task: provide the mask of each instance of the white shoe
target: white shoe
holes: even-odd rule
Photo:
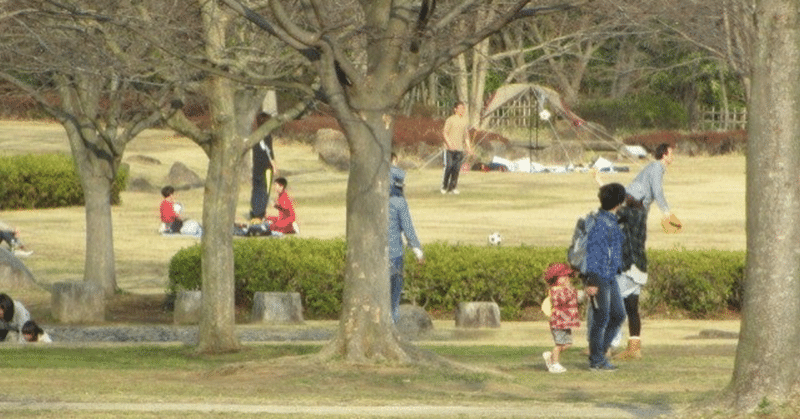
[[[567,371],[560,363],[555,363],[557,364],[553,364],[547,369],[551,373],[563,373]]]
[[[447,192],[447,190],[443,188],[441,189],[440,190],[441,194],[446,194]]]
[[[552,366],[551,353],[550,351],[547,351],[542,353],[542,356],[545,362],[546,366],[546,368],[547,368],[549,372]]]
[[[18,249],[13,251],[14,256],[19,257],[27,257],[33,254],[33,251],[27,251]]]
[[[453,194],[458,195],[460,192],[459,193],[458,189],[454,189],[450,192]]]

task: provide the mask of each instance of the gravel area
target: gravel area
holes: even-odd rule
[[[52,325],[43,327],[55,342],[179,342],[189,344],[197,343],[197,326],[172,326],[164,325],[146,326],[70,326]],[[333,330],[306,328],[272,328],[266,327],[262,328],[247,327],[236,330],[241,342],[275,342],[308,341],[322,341],[329,340],[333,335]]]

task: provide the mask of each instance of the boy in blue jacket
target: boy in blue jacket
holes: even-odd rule
[[[591,297],[592,323],[589,331],[590,369],[595,370],[612,371],[616,369],[607,359],[606,353],[625,318],[625,311],[616,278],[622,268],[622,247],[624,236],[615,213],[626,198],[625,187],[618,183],[611,183],[600,187],[599,196],[601,206],[593,228],[589,231],[587,243],[587,283],[586,294]]]

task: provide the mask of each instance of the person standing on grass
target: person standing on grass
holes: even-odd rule
[[[404,282],[404,248],[402,236],[404,235],[416,258],[419,263],[424,263],[424,255],[412,222],[408,205],[403,193],[405,172],[396,165],[398,158],[396,154],[392,152],[391,159],[392,165],[390,169],[390,187],[388,233],[388,244],[390,267],[391,304],[391,313],[394,324],[398,319],[398,313]]]
[[[572,344],[572,329],[580,326],[578,304],[578,291],[571,285],[571,278],[575,272],[565,263],[554,263],[548,266],[544,278],[549,287],[549,295],[552,309],[549,323],[555,346],[551,352],[547,351],[542,354],[548,371],[552,373],[563,373],[567,370],[560,363],[560,354],[567,350]]]
[[[442,194],[450,193],[455,194],[459,193],[457,187],[459,174],[464,157],[465,149],[468,154],[473,154],[469,138],[469,121],[466,115],[466,105],[462,102],[457,102],[454,108],[454,114],[446,119],[443,130],[444,146],[444,160],[443,181],[441,191]]]
[[[619,209],[618,214],[624,220],[623,231],[625,238],[623,246],[622,274],[617,278],[627,315],[629,336],[627,349],[615,356],[615,359],[641,359],[641,320],[639,312],[639,298],[642,287],[648,282],[646,253],[647,223],[650,207],[654,201],[662,212],[662,220],[669,220],[671,213],[663,191],[663,181],[667,168],[674,160],[673,147],[667,143],[662,143],[656,147],[654,154],[655,160],[642,169],[626,189],[627,194],[624,206]],[[595,171],[595,180],[600,184],[602,183]]]
[[[595,370],[612,371],[617,368],[608,361],[606,354],[625,318],[625,313],[619,287],[616,279],[622,266],[622,249],[624,236],[615,213],[623,203],[626,195],[625,189],[620,183],[611,183],[601,187],[599,193],[601,207],[597,214],[594,225],[588,233],[586,261],[586,293],[590,298],[590,307],[592,319],[589,330],[590,362],[590,369]]]
[[[252,178],[251,201],[251,208],[250,213],[251,223],[256,222],[260,223],[264,218],[266,214],[266,206],[269,201],[270,189],[272,185],[272,177],[278,171],[275,163],[273,147],[273,139],[271,135],[267,135],[257,144],[252,149]],[[270,114],[261,111],[256,118],[254,130],[270,119]]]

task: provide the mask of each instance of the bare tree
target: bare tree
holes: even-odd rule
[[[65,128],[85,197],[86,219],[86,254],[84,272],[85,280],[100,285],[108,296],[117,290],[115,269],[111,211],[111,188],[126,146],[141,131],[152,126],[161,119],[159,107],[169,113],[168,89],[157,81],[155,70],[158,66],[149,47],[137,42],[130,32],[108,27],[95,19],[85,19],[70,3],[55,5],[48,1],[20,0],[0,4],[0,16],[4,16],[0,38],[0,78],[28,94]],[[80,3],[100,14],[116,6],[103,1]],[[125,8],[125,12],[136,14],[135,9]]]
[[[199,70],[194,82],[186,88],[208,99],[211,121],[208,126],[200,126],[179,113],[165,117],[169,126],[193,140],[204,150],[209,159],[203,205],[203,221],[204,233],[201,241],[202,285],[202,307],[198,338],[198,351],[206,353],[220,353],[238,350],[240,346],[235,331],[235,303],[233,241],[232,230],[234,225],[243,157],[258,141],[285,122],[301,113],[306,107],[305,101],[301,100],[253,131],[253,122],[262,102],[266,86],[303,91],[308,95],[312,94],[311,87],[290,80],[303,70],[294,67],[291,52],[283,51],[263,39],[253,39],[250,28],[243,25],[243,20],[230,9],[221,7],[217,1],[199,0],[194,6],[202,22],[199,35],[204,47],[195,51],[181,51],[165,47],[168,54]]]
[[[293,1],[270,1],[267,7],[258,13],[238,0],[219,0],[249,19],[270,35],[277,37],[306,56],[320,78],[322,89],[348,139],[351,159],[347,196],[347,256],[342,313],[337,335],[322,353],[352,362],[371,362],[382,359],[409,362],[418,359],[419,352],[401,340],[393,326],[389,310],[389,291],[387,249],[388,170],[395,109],[405,93],[439,67],[499,30],[511,20],[545,9],[524,9],[529,0],[509,1],[391,1],[387,0],[361,1],[344,0],[333,2],[315,0]],[[471,33],[459,36],[464,22],[478,22]],[[479,23],[476,18],[480,15],[490,17]]]

